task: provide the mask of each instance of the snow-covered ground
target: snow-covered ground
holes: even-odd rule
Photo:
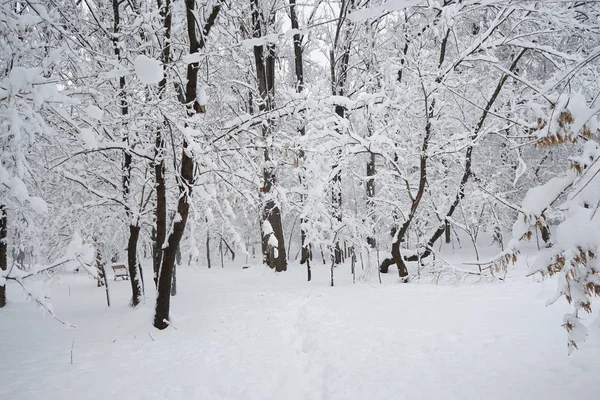
[[[563,300],[549,308],[544,305],[555,289],[554,281],[539,283],[523,278],[511,278],[505,283],[485,283],[448,286],[421,283],[399,284],[393,270],[379,284],[376,275],[370,281],[353,284],[347,266],[336,270],[336,288],[328,287],[328,267],[314,265],[314,282],[306,283],[304,266],[292,265],[288,272],[277,274],[260,265],[243,270],[240,263],[221,269],[183,267],[178,271],[179,293],[172,301],[173,329],[158,331],[151,326],[153,290],[147,281],[147,303],[134,311],[127,304],[131,289],[128,282],[110,282],[113,307],[106,307],[104,290],[83,274],[69,274],[43,284],[58,316],[78,326],[68,330],[24,298],[18,286],[8,284],[9,305],[0,314],[0,400],[28,399],[259,399],[342,399],[511,399],[600,399],[600,324],[596,314],[588,319],[589,337],[572,356],[567,356],[566,335],[560,325],[563,313],[571,310]]]

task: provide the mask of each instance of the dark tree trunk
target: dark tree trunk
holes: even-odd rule
[[[7,256],[7,244],[8,239],[7,234],[7,226],[8,220],[7,215],[6,206],[0,203],[0,270],[5,271],[7,270],[8,261]],[[0,308],[3,308],[6,304],[6,281],[4,285],[0,285]]]
[[[158,287],[158,277],[163,254],[162,249],[165,241],[166,231],[166,222],[167,218],[166,205],[165,166],[164,156],[165,150],[165,132],[168,128],[169,121],[165,118],[156,131],[155,143],[154,166],[154,170],[156,182],[156,207],[155,211],[156,225],[153,231],[154,235],[153,254],[153,279],[156,287]],[[163,64],[163,78],[159,83],[159,90],[158,94],[161,99],[166,89],[167,83],[167,69],[171,59],[171,31],[172,23],[171,0],[165,0],[163,5],[162,0],[157,0],[160,15],[163,19],[164,37],[161,57]]]
[[[171,290],[175,260],[188,218],[189,210],[194,179],[194,171],[195,165],[188,142],[184,139],[181,157],[180,177],[178,186],[179,192],[179,197],[177,209],[178,216],[174,219],[173,228],[167,239],[167,244],[163,252],[157,290],[157,298],[153,325],[160,330],[165,329],[169,324],[169,318]],[[194,54],[204,48],[205,41],[219,13],[221,4],[219,1],[212,9],[198,38],[196,30],[197,23],[195,15],[197,11],[195,7],[195,0],[185,0],[188,38],[190,43],[189,54]],[[186,110],[189,115],[200,111],[196,101],[197,95],[198,63],[192,63],[187,66],[185,100]]]
[[[102,258],[102,253],[100,250],[100,245],[98,240],[94,239],[95,251],[95,256],[96,268],[101,272],[102,276],[100,277],[104,282],[106,297],[107,303],[107,307],[111,307],[109,290],[108,283],[108,279],[105,268]]]
[[[222,268],[224,268],[224,264],[223,247],[223,240],[222,237],[219,244],[219,248],[220,258]]]
[[[134,307],[140,303],[142,298],[142,293],[141,284],[138,272],[137,246],[140,230],[139,226],[130,225],[130,235],[127,249],[128,257],[128,267],[132,292],[131,305]]]
[[[344,96],[344,91],[345,83],[347,79],[350,53],[350,29],[344,24],[350,24],[346,17],[349,11],[354,8],[355,0],[342,0],[340,6],[340,13],[338,17],[337,26],[333,47],[330,51],[330,68],[332,91],[333,95]],[[332,197],[333,217],[340,222],[342,221],[342,184],[341,173],[337,164],[332,167],[335,172],[332,182]],[[334,261],[336,265],[342,263],[342,250],[338,239],[334,246]],[[344,107],[340,105],[335,105],[335,113],[342,119],[346,117]],[[341,56],[337,59],[338,50],[341,50]],[[344,36],[342,40],[342,31]]]
[[[137,266],[140,280],[142,298],[145,299],[145,284],[143,271],[141,263],[138,256]]]
[[[449,244],[450,242],[451,244],[451,226],[449,222],[447,221],[446,220],[445,227],[445,243]]]
[[[156,183],[156,207],[155,211],[156,225],[154,230],[153,259],[153,279],[156,287],[158,283],[158,276],[163,253],[162,248],[165,242],[166,230],[166,218],[167,220],[166,206],[165,166],[163,154],[165,150],[165,146],[163,136],[163,127],[169,122],[165,121],[162,128],[158,129],[156,135],[154,168]]]
[[[137,222],[129,227],[130,235],[127,248],[130,279],[132,286],[132,294],[131,305],[135,307],[141,301],[141,288],[137,271],[137,245],[140,227]],[[122,187],[123,185],[123,196],[126,206],[126,212],[129,222],[133,217],[131,206],[127,203],[130,196],[131,188],[132,156],[128,149],[129,145],[129,139],[126,132],[123,138],[126,147],[124,154]],[[121,48],[119,43],[120,17],[118,0],[112,0],[114,22],[113,27],[114,36],[113,41],[114,52],[119,61],[121,58]],[[120,77],[119,82],[119,93],[121,112],[122,117],[128,116],[128,104],[126,96],[125,83],[125,77]]]
[[[401,253],[401,244],[404,240],[406,234],[417,211],[426,189],[427,181],[427,171],[428,147],[432,132],[430,118],[433,105],[430,106],[428,94],[424,93],[425,99],[425,107],[427,119],[425,127],[425,132],[421,148],[420,157],[420,164],[419,168],[420,174],[419,184],[417,193],[412,200],[411,208],[407,218],[393,240],[391,253],[398,269],[399,276],[404,282],[408,282],[408,271],[403,257]],[[380,266],[380,271],[383,269]]]
[[[176,262],[173,268],[173,275],[171,285],[171,296],[176,296],[177,292],[177,283],[176,276],[177,276],[176,272],[178,267],[178,263]]]
[[[273,234],[278,241],[277,251],[267,244],[269,238],[265,235],[262,242],[265,243],[266,250],[265,259],[268,266],[275,269],[278,273],[287,270],[287,263],[286,250],[283,241],[283,231],[280,212],[274,201],[270,200],[266,202],[263,219],[269,221],[273,230]]]
[[[368,178],[366,183],[367,205],[368,214],[371,215],[374,209],[373,198],[375,195],[375,181],[374,177],[376,173],[376,158],[375,154],[371,153],[369,159],[367,163],[367,176]],[[372,248],[376,248],[377,242],[375,237],[368,237],[367,240],[368,245]]]
[[[206,244],[206,253],[207,263],[209,270],[211,267],[210,248],[210,236],[208,232],[207,231]]]
[[[262,221],[269,221],[277,242],[277,252],[269,246],[263,246],[263,258],[269,266],[279,272],[287,270],[287,260],[280,209],[278,205],[272,197],[272,190],[276,182],[275,172],[270,165],[270,156],[269,149],[265,148],[263,155],[265,163],[263,171],[263,202]],[[259,90],[261,98],[259,105],[260,111],[271,111],[274,106],[275,53],[275,44],[254,46],[254,54]],[[267,21],[260,8],[259,0],[251,0],[253,36],[255,38],[261,38],[266,31],[269,25],[274,23],[274,14],[270,15]],[[262,132],[263,138],[266,139],[273,134],[271,123],[267,122],[263,127]],[[263,236],[263,244],[267,241]]]
[[[379,268],[381,273],[388,273],[389,268],[390,266],[395,264],[395,260],[392,258],[388,258],[383,260]]]
[[[175,296],[177,293],[177,277],[176,272],[178,268],[181,264],[181,252],[180,248],[179,248],[176,255],[176,262],[173,269],[173,276],[171,286],[171,296]]]

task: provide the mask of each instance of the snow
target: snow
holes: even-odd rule
[[[521,209],[522,213],[518,215],[513,225],[512,234],[513,238],[518,239],[522,238],[530,229],[531,223],[531,218],[538,218],[573,182],[576,178],[576,171],[570,170],[565,176],[552,178],[549,181],[542,185],[534,187],[528,190],[523,200]]]
[[[264,35],[258,38],[247,39],[240,42],[242,46],[246,49],[252,49],[256,46],[260,46],[271,43],[276,43],[279,39],[279,35],[275,33]]]
[[[97,120],[101,120],[105,111],[102,110],[98,107],[93,105],[89,105],[85,110],[86,114],[90,117]]]
[[[96,136],[92,130],[88,128],[82,128],[80,131],[80,135],[83,142],[83,145],[85,149],[94,149],[98,147],[98,143],[96,137]]]
[[[205,86],[199,86],[197,90],[197,100],[198,104],[202,105],[206,105],[207,103],[207,96],[205,88]]]
[[[146,282],[146,303],[134,310],[127,306],[131,292],[129,282],[109,282],[114,307],[106,308],[104,288],[97,288],[94,280],[84,274],[66,274],[45,284],[44,295],[51,301],[58,316],[78,326],[68,330],[25,299],[15,282],[8,282],[9,305],[0,311],[0,358],[7,366],[0,375],[0,396],[4,399],[202,399],[326,399],[330,400],[375,399],[527,399],[562,400],[571,398],[594,399],[599,396],[600,325],[597,320],[587,329],[588,340],[568,357],[565,332],[560,326],[568,306],[562,302],[544,308],[544,301],[555,288],[555,281],[539,283],[516,277],[504,284],[441,286],[430,284],[398,284],[393,274],[383,276],[383,284],[352,283],[348,265],[336,268],[337,287],[328,287],[328,266],[313,264],[313,282],[305,282],[305,268],[295,264],[279,275],[261,264],[243,270],[240,263],[227,265],[222,269],[183,266],[178,269],[178,295],[171,299],[176,329],[158,331],[151,327],[154,293],[150,278]],[[145,276],[151,276],[151,261],[144,261]],[[576,327],[572,335],[583,335],[586,331]]]
[[[600,235],[597,233],[600,226],[600,213],[595,210],[578,206],[574,206],[568,211],[565,220],[559,224],[556,230],[556,240],[563,248],[574,248],[581,247],[585,249],[591,249],[600,248]]]
[[[42,198],[38,197],[29,197],[28,200],[29,204],[33,210],[37,212],[38,213],[43,214],[48,212],[48,208],[47,204]]]
[[[425,2],[422,0],[389,0],[378,6],[366,8],[359,10],[353,12],[349,14],[348,19],[352,22],[360,22],[369,19],[377,18],[389,12],[402,10],[407,7],[418,5],[420,3]]]
[[[161,63],[144,55],[138,55],[134,60],[135,73],[141,81],[145,84],[156,84],[160,82],[163,78],[163,71]]]
[[[278,241],[276,237],[275,236],[272,226],[268,220],[264,220],[266,221],[263,221],[263,236],[268,238],[267,244],[270,246],[275,248],[275,252],[276,252],[275,256],[277,259],[277,253]]]
[[[182,60],[185,64],[189,64],[201,62],[206,56],[205,54],[197,53],[193,53],[191,54],[187,54],[182,56]]]

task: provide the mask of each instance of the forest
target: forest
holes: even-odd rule
[[[600,1],[586,0],[5,0],[0,5],[0,360],[0,397],[14,399],[123,397],[129,399],[288,399],[441,398],[598,398],[600,345],[600,183]],[[498,375],[474,384],[488,358]]]

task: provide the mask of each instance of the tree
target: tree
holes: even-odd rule
[[[585,340],[587,333],[586,327],[581,321],[581,312],[592,313],[591,298],[600,295],[600,240],[598,234],[600,222],[600,145],[598,141],[600,137],[600,107],[580,93],[564,93],[554,99],[550,96],[545,97],[551,102],[543,114],[538,114],[538,129],[531,133],[538,147],[555,146],[565,143],[584,143],[574,156],[569,157],[570,171],[530,189],[524,198],[512,231],[512,239],[504,253],[497,257],[494,263],[505,267],[511,261],[515,261],[521,247],[521,242],[532,238],[534,229],[548,225],[548,215],[562,209],[562,220],[556,228],[556,237],[552,247],[541,249],[536,260],[530,269],[529,274],[539,273],[543,276],[558,275],[558,290],[551,303],[564,296],[574,308],[574,312],[565,314],[563,324],[568,333],[568,343],[569,353]],[[600,56],[597,50],[593,58]]]
[[[283,231],[282,218],[280,208],[274,195],[277,179],[268,144],[274,134],[274,124],[267,114],[267,119],[263,122],[262,133],[263,140],[267,144],[264,149],[263,185],[262,189],[263,205],[261,221],[263,236],[263,258],[267,265],[279,272],[287,270],[287,259]],[[263,38],[274,24],[276,13],[266,8],[264,3],[257,0],[251,0],[252,24],[252,36],[261,40],[260,44],[253,47],[259,94],[259,111],[268,113],[275,108],[275,53],[276,49],[274,44]]]
[[[172,280],[174,267],[179,246],[184,232],[188,217],[194,180],[195,163],[192,152],[191,143],[188,136],[184,136],[181,154],[181,165],[178,180],[179,199],[177,205],[177,212],[173,221],[172,228],[166,238],[166,243],[162,250],[161,264],[158,279],[156,305],[153,325],[159,329],[164,329],[168,326]],[[204,22],[199,37],[196,28],[197,24],[195,16],[197,12],[195,0],[186,0],[186,19],[189,44],[189,55],[195,55],[204,49],[208,35],[215,23],[221,8],[220,0],[213,4],[204,6],[209,15]],[[191,62],[187,67],[185,93],[185,107],[188,118],[202,112],[198,101],[197,90],[198,62]]]

